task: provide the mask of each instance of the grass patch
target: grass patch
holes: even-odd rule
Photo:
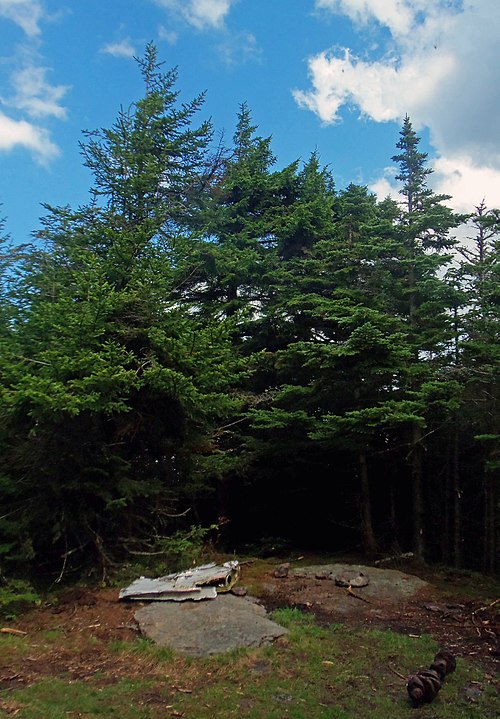
[[[108,645],[109,652],[126,657],[150,660],[165,667],[164,672],[155,672],[138,679],[124,678],[112,684],[102,672],[78,681],[60,678],[46,678],[29,687],[15,689],[0,695],[0,716],[16,715],[20,719],[51,719],[115,717],[122,719],[155,719],[159,717],[184,716],[193,719],[230,719],[236,716],[245,719],[358,719],[367,715],[372,719],[408,719],[409,715],[423,719],[492,719],[498,715],[498,700],[483,671],[467,661],[459,659],[456,672],[448,678],[436,700],[420,709],[412,711],[407,698],[404,680],[394,675],[391,666],[405,676],[420,667],[429,665],[438,647],[430,636],[414,638],[388,631],[355,629],[340,625],[317,627],[312,616],[287,608],[275,611],[274,617],[287,626],[289,634],[277,644],[261,648],[240,650],[210,658],[181,660],[169,649],[162,649],[143,639],[132,642],[115,641]],[[26,645],[18,637],[5,637],[12,651],[23,650]],[[183,669],[173,677],[170,671],[180,661]]]
[[[0,578],[0,619],[4,619],[9,620],[14,618],[31,606],[37,605],[41,602],[40,597],[29,582],[21,579],[9,578]]]
[[[233,657],[226,666],[215,660],[204,660],[203,667],[207,679],[190,694],[181,696],[176,708],[187,716],[202,719],[240,717],[247,719],[333,719],[357,719],[361,716],[368,716],[372,719],[407,719],[412,710],[407,699],[405,682],[391,671],[391,666],[404,675],[430,664],[438,646],[432,638],[425,636],[416,639],[389,631],[356,630],[337,625],[326,628],[316,626],[311,617],[292,609],[277,610],[274,616],[289,628],[290,632],[284,643]],[[484,719],[497,717],[498,702],[482,671],[467,662],[459,660],[457,671],[448,680],[435,701],[415,712],[419,719]],[[478,688],[474,695],[466,690],[471,687]]]
[[[314,618],[310,615],[305,614],[295,607],[284,607],[275,610],[272,614],[272,619],[276,622],[287,628],[295,626],[301,626],[314,624]]]
[[[24,637],[0,635],[0,685],[0,717],[24,719],[97,719],[104,717],[127,719],[165,719],[181,715],[189,719],[364,719],[492,719],[500,714],[500,706],[490,676],[471,661],[459,658],[456,672],[449,677],[435,701],[417,710],[412,709],[407,698],[405,680],[395,675],[394,670],[404,676],[429,665],[439,647],[434,639],[425,635],[414,637],[390,631],[371,630],[338,624],[318,626],[313,615],[291,607],[277,609],[271,617],[288,629],[288,634],[271,646],[242,649],[208,658],[186,658],[143,638],[110,641],[110,635],[89,636],[88,625],[106,624],[97,609],[74,603],[77,610],[58,616],[56,629],[51,621]],[[263,586],[277,559],[257,559],[245,568],[245,585],[253,587]],[[441,574],[443,587],[448,587],[451,594],[467,587],[468,579],[451,572]],[[494,586],[483,583],[482,587],[487,597]]]
[[[0,674],[2,662],[6,664],[15,659],[22,659],[30,650],[30,644],[27,638],[28,637],[5,634],[0,634]]]
[[[120,717],[120,719],[151,719],[157,716],[156,711],[143,699],[151,689],[151,682],[123,680],[111,686],[99,686],[84,682],[69,683],[60,679],[46,679],[21,691],[10,692],[9,703],[16,707],[16,716],[20,719],[68,719],[68,717],[83,717],[87,719],[95,717]],[[8,707],[2,712],[2,703],[0,699],[0,716],[8,716],[11,712]]]
[[[159,663],[170,662],[174,659],[174,651],[169,647],[160,647],[148,639],[138,637],[135,641],[131,642],[116,640],[109,643],[108,647],[112,652],[128,654],[141,656],[148,659],[153,660]]]

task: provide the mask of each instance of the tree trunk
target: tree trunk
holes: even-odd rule
[[[396,493],[396,489],[394,485],[394,480],[392,479],[390,484],[389,497],[390,507],[389,524],[391,532],[391,551],[393,554],[397,554],[401,553],[400,535],[400,531],[397,518]]]
[[[446,469],[445,478],[445,484],[443,496],[443,531],[441,535],[441,559],[446,565],[451,565],[453,560],[452,555],[451,525],[452,523],[451,517],[454,504],[454,500],[452,484],[452,465],[451,450],[448,444],[447,453]],[[453,441],[450,437],[449,445]]]
[[[369,557],[377,554],[377,543],[373,527],[371,505],[367,458],[365,452],[360,452],[358,458],[360,478],[361,498],[361,519],[363,540],[363,544],[365,552]]]
[[[491,472],[486,471],[484,481],[484,509],[483,550],[483,566],[486,572],[494,573],[496,568],[496,564],[498,560],[496,548],[497,542],[497,532],[495,490],[495,479]]]
[[[459,434],[457,425],[454,430],[452,458],[452,482],[453,504],[453,554],[454,566],[458,568],[462,565],[461,509],[461,495],[460,476],[459,453]]]
[[[417,559],[424,560],[425,556],[424,515],[423,481],[422,476],[422,458],[421,449],[422,431],[420,426],[414,422],[412,429],[411,473],[412,489],[413,515],[413,538],[414,552]]]

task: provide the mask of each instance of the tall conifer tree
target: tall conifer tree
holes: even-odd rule
[[[445,286],[437,272],[451,259],[447,254],[456,243],[448,232],[462,222],[463,217],[455,214],[445,203],[450,196],[435,194],[428,185],[428,178],[432,172],[427,163],[427,153],[419,152],[420,139],[415,132],[408,115],[404,120],[397,147],[400,152],[391,158],[399,165],[399,172],[396,178],[400,183],[400,211],[395,227],[400,249],[399,259],[401,276],[400,311],[406,315],[408,323],[408,335],[413,357],[408,367],[407,386],[409,394],[417,400],[426,381],[434,379],[432,372],[437,360],[447,351],[452,333],[447,310],[451,303],[445,295]],[[425,400],[419,418],[411,423],[410,454],[413,512],[413,541],[415,554],[422,559],[425,555],[425,501],[423,481],[423,428],[425,424]]]

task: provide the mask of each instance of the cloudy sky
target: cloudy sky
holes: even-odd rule
[[[84,0],[0,0],[0,201],[7,228],[15,241],[24,242],[40,225],[41,203],[77,206],[87,201],[90,178],[82,163],[78,148],[82,130],[110,126],[119,110],[141,96],[142,88],[134,57],[142,54],[148,41],[154,41],[167,67],[178,66],[180,98],[188,100],[206,89],[207,97],[200,119],[211,115],[216,130],[231,138],[239,103],[247,101],[262,135],[271,135],[279,167],[318,150],[323,164],[330,165],[339,189],[351,182],[364,183],[383,196],[392,191],[394,171],[391,161],[402,120],[407,113],[422,138],[422,149],[429,151],[435,189],[452,195],[455,208],[468,211],[485,199],[489,206],[500,206],[500,42],[500,0]]]

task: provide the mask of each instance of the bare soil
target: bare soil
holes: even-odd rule
[[[385,571],[364,568],[372,578],[368,587],[347,589],[335,586],[332,579],[320,577],[323,573],[318,566],[318,572],[304,574],[303,570],[293,570],[286,579],[273,579],[265,583],[261,599],[268,610],[284,606],[292,606],[313,614],[318,622],[323,625],[335,623],[350,624],[357,627],[386,629],[414,636],[425,634],[432,636],[442,648],[447,648],[457,656],[466,657],[476,660],[492,673],[496,672],[500,666],[499,635],[500,601],[470,598],[463,576],[448,577],[448,587],[440,588],[431,582],[438,577],[428,572],[420,571],[422,582],[414,575],[406,575],[411,585],[412,578],[416,580],[416,585],[403,594],[397,586],[391,593],[391,570],[386,570],[387,580],[373,578],[373,573]]]
[[[389,629],[411,635],[428,634],[457,655],[475,660],[493,675],[499,666],[498,619],[500,603],[470,597],[463,580],[450,578],[448,587],[442,588],[433,583],[434,575],[423,576],[429,583],[412,595],[394,602],[385,595],[378,597],[373,582],[371,595],[363,594],[363,589],[350,590],[336,586],[330,578],[321,579],[295,571],[282,580],[274,578],[269,564],[258,569],[250,565],[243,568],[240,584],[258,585],[259,597],[268,610],[291,605],[314,615],[321,624],[342,623],[360,627]],[[144,656],[132,662],[129,654],[110,650],[110,643],[116,640],[131,641],[140,635],[133,615],[141,604],[134,602],[119,602],[117,588],[77,588],[65,590],[55,600],[46,602],[9,623],[9,627],[25,632],[23,652],[0,651],[0,690],[31,684],[46,676],[58,676],[73,680],[86,680],[102,673],[107,682],[144,675]],[[186,676],[186,664],[177,657],[169,670],[173,687]]]

